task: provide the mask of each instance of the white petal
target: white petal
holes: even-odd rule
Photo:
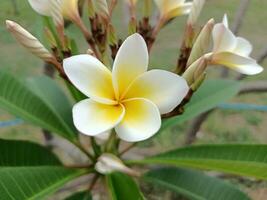
[[[239,55],[248,57],[252,51],[252,47],[253,48],[250,42],[247,40],[241,37],[237,37],[236,40],[237,38],[237,44],[235,50],[234,48],[234,53],[238,54]]]
[[[226,28],[224,24],[220,23],[215,25],[213,30],[212,33],[214,45],[213,53],[214,52],[231,51],[236,47],[236,42],[237,44],[236,38],[232,32],[227,28]]]
[[[125,91],[133,80],[138,76],[146,71],[147,71],[148,63],[148,52],[146,44],[144,40],[141,35],[137,34],[132,35],[126,39],[120,48],[115,59],[113,69],[112,76],[114,88],[116,93],[117,97]]]
[[[51,16],[51,4],[50,0],[28,0],[29,2],[29,3],[34,10],[38,13],[42,15],[49,16]]]
[[[160,129],[161,123],[161,117],[158,109],[156,105],[150,101],[145,99],[132,99],[125,102],[123,102],[123,104],[125,108],[125,115],[122,121],[119,125],[115,127],[115,129],[119,137],[123,140],[130,142],[135,142],[145,140],[151,137]]]
[[[73,118],[74,124],[78,130],[82,133],[86,135],[93,136],[103,133],[115,127],[122,119],[124,115],[125,111],[125,109],[120,105],[109,105],[98,103],[90,99],[86,99],[76,104],[73,108]]]
[[[65,72],[72,83],[83,93],[87,96],[99,102],[103,103],[112,104],[116,104],[115,100],[114,102],[115,96],[114,91],[112,85],[112,76],[110,71],[98,60],[94,57],[89,55],[78,55],[65,59],[63,63],[64,68]]]
[[[170,112],[178,105],[179,105],[184,98],[188,94],[189,87],[185,79],[173,73],[167,71],[161,70],[151,70],[139,76],[133,83],[130,87],[124,98],[126,99],[135,98],[143,98],[148,99],[157,105],[159,109],[161,114],[164,114]]]
[[[263,69],[260,65],[259,66],[255,60],[250,58],[241,56],[233,53],[227,52],[224,52],[216,54],[213,57],[213,61],[211,61],[215,64],[218,64],[226,66],[243,74],[252,75],[257,74],[263,71]]]
[[[227,14],[224,14],[222,22],[225,26],[227,28],[229,28],[228,18]]]

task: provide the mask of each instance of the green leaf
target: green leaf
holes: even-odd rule
[[[152,157],[146,158],[142,160],[130,161],[127,163],[132,164],[161,164],[171,166],[176,166],[196,168],[201,169],[208,170],[212,170],[239,175],[246,176],[254,177],[260,179],[267,179],[267,145],[250,145],[238,144],[234,145],[230,144],[226,144],[224,145],[201,145],[182,148],[157,155]]]
[[[67,139],[71,141],[75,141],[77,139],[77,135],[73,132],[74,130],[64,121],[60,115],[50,104],[45,97],[44,100],[25,84],[20,81],[16,78],[10,74],[0,70],[0,107],[21,118],[24,120],[48,130],[54,132]],[[47,87],[43,92],[43,96],[47,94],[53,94],[49,92],[51,88]]]
[[[74,126],[72,116],[72,106],[69,100],[65,94],[55,81],[50,78],[46,76],[42,76],[38,77],[35,77],[28,80],[29,86],[42,100],[46,102],[46,103],[55,114],[58,115],[59,121],[60,119],[62,123],[70,133],[74,133],[76,132],[76,128]]]
[[[92,200],[92,197],[90,192],[88,191],[84,192],[80,192],[73,195],[65,199],[66,200]]]
[[[161,131],[168,127],[180,124],[197,116],[202,113],[214,108],[218,105],[227,101],[233,97],[239,92],[240,88],[240,84],[238,81],[228,80],[206,80],[201,86],[193,96],[189,103],[185,106],[185,112],[181,115],[167,119],[164,120],[161,129]]]
[[[18,199],[23,200],[38,200],[43,198],[52,193],[71,180],[86,173],[85,170],[72,169],[64,167],[51,151],[41,146],[29,142],[15,141],[0,140],[0,154],[1,152],[0,161],[0,200],[14,200]]]
[[[225,199],[232,200],[247,200],[251,199],[248,196],[231,184],[214,177],[208,176],[203,173],[196,171],[178,168],[160,168],[162,169],[157,169],[147,172],[142,179],[152,184],[156,184],[165,188],[171,190],[188,198],[192,200],[227,200]]]
[[[87,97],[82,93],[74,86],[68,82],[66,80],[65,82],[72,96],[76,102],[78,102],[87,98],[89,97]]]
[[[116,173],[109,174],[106,178],[109,191],[110,197],[111,200],[143,200],[145,199],[134,180],[130,177],[124,174],[116,172]]]

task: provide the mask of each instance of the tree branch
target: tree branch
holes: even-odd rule
[[[199,116],[194,119],[188,129],[186,134],[185,145],[189,145],[193,143],[195,141],[197,134],[200,129],[202,125],[211,113],[217,109],[213,109],[199,115]],[[251,93],[262,93],[267,92],[267,81],[255,81],[257,82],[252,82],[244,83],[239,92],[239,96],[240,95]]]

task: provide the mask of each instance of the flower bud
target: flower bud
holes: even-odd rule
[[[151,13],[152,9],[152,0],[144,0],[144,6],[143,13],[144,17],[149,17]]]
[[[78,8],[78,0],[59,0],[61,1],[61,5],[62,13],[65,18],[70,20],[74,22],[76,22],[80,17],[79,11]]]
[[[108,32],[108,41],[109,45],[116,45],[118,41],[116,33],[114,27],[110,24],[109,23]]]
[[[139,173],[138,173],[133,170],[129,168],[125,165],[123,163],[119,158],[112,154],[106,153],[104,153],[99,157],[97,162],[95,165],[95,167],[96,171],[102,174],[110,174],[110,173],[118,171],[119,172],[125,173],[132,176],[139,176]]]
[[[51,16],[51,2],[53,1],[49,0],[28,0],[28,1],[30,5],[33,9],[34,10],[38,13],[45,16]]]
[[[137,32],[137,23],[135,18],[131,18],[129,22],[128,29],[128,34],[131,35]]]
[[[189,24],[193,26],[194,25],[195,25],[201,12],[203,7],[205,3],[205,0],[194,0],[192,6],[191,11],[188,18],[187,24]]]
[[[44,34],[48,42],[52,48],[57,47],[57,43],[55,38],[53,34],[50,29],[49,30],[46,26],[44,29]]]
[[[206,53],[207,53],[208,49],[209,49],[210,45],[211,36],[214,25],[214,19],[210,19],[207,23],[203,28],[197,38],[194,44],[189,58],[187,64],[187,66],[191,65],[191,64]]]
[[[29,51],[36,56],[40,58],[45,61],[50,61],[54,59],[53,55],[40,43],[40,41],[22,27],[18,24],[12,21],[8,20],[6,22],[6,26],[9,32],[14,36],[17,41]]]
[[[88,12],[89,18],[93,18],[95,15],[95,8],[94,1],[92,0],[87,0]]]
[[[53,0],[55,1],[51,1],[51,10],[50,10],[52,18],[56,26],[59,27],[63,28],[64,26],[64,21],[61,9],[61,4],[60,0]]]
[[[95,2],[96,6],[96,13],[100,15],[101,17],[107,21],[109,20],[109,12],[108,5],[106,0],[98,0]]]
[[[138,0],[124,0],[131,5],[134,5],[132,6],[136,5],[137,1]]]
[[[207,67],[208,62],[205,56],[203,56],[197,60],[187,68],[187,69],[182,76],[187,82],[189,86],[191,86],[202,76],[205,71]]]

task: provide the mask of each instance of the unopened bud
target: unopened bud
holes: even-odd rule
[[[212,30],[214,26],[214,19],[210,19],[207,23],[203,28],[197,38],[194,44],[189,58],[187,64],[187,66],[191,65],[191,64],[206,53],[207,53],[208,50],[210,46],[211,36]]]
[[[89,49],[85,52],[89,55],[92,55],[93,57],[94,53],[91,49]]]
[[[116,45],[118,41],[114,27],[110,24],[109,23],[108,32],[108,41],[109,45]]]
[[[95,0],[96,8],[96,13],[100,15],[101,17],[107,21],[109,21],[109,12],[108,5],[106,0],[97,0],[96,2]]]
[[[137,32],[137,23],[135,18],[131,18],[131,19],[128,26],[128,34],[131,35]]]
[[[51,16],[51,0],[28,0],[29,3],[33,10],[34,10],[41,15],[47,16]]]
[[[124,0],[131,5],[135,5],[137,2],[137,0]]]
[[[88,8],[88,12],[89,18],[93,18],[95,15],[95,6],[93,0],[88,0],[87,3]]]
[[[102,174],[109,174],[116,171],[120,172],[133,176],[139,176],[139,173],[129,168],[125,165],[123,163],[119,158],[112,154],[106,153],[104,153],[99,157],[97,162],[95,166],[96,171]]]
[[[78,0],[59,0],[61,1],[61,5],[62,13],[65,18],[70,20],[76,23],[80,20],[80,16],[78,8]]]
[[[56,40],[53,34],[50,30],[50,28],[49,30],[46,26],[44,29],[44,33],[46,38],[48,42],[52,48],[57,46]]]
[[[206,78],[206,72],[205,72],[199,76],[196,80],[190,87],[192,91],[197,91],[198,89],[202,84]]]
[[[152,0],[144,0],[144,7],[143,11],[144,17],[149,17],[151,13],[152,9]]]
[[[187,69],[182,76],[187,82],[189,86],[190,86],[196,82],[199,78],[205,71],[207,67],[208,62],[207,61],[205,57],[205,55],[197,60],[187,68]]]
[[[198,19],[203,7],[205,3],[205,0],[194,0],[192,6],[191,11],[188,18],[187,24],[189,24],[193,26],[194,25],[195,25]]]
[[[53,0],[55,1],[51,1],[51,12],[50,10],[52,18],[56,26],[62,28],[64,27],[64,21],[62,13],[61,5],[61,1],[59,0]]]
[[[46,61],[50,61],[54,59],[53,55],[40,43],[40,41],[22,27],[18,24],[12,21],[8,20],[6,22],[6,26],[9,32],[14,36],[17,41],[29,51],[36,56]]]

